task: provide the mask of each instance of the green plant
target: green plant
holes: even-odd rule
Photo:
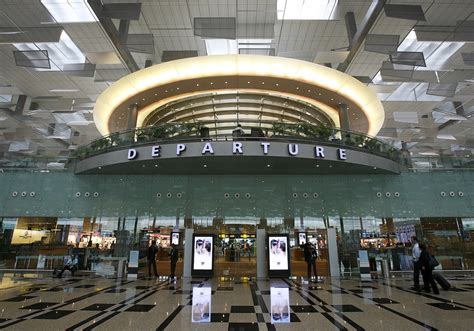
[[[274,135],[283,135],[285,134],[285,130],[286,126],[284,123],[276,122],[274,122],[272,127]]]
[[[321,126],[316,126],[315,131],[315,136],[320,139],[324,141],[328,141],[329,139],[333,134],[333,129],[323,125],[319,125]]]
[[[110,143],[111,146],[116,146],[120,145],[121,141],[120,133],[119,132],[115,132],[109,135]]]

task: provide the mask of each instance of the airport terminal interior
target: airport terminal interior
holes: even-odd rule
[[[13,330],[326,330],[474,330],[474,0],[0,0],[0,329]]]

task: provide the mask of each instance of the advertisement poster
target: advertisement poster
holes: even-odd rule
[[[271,311],[271,323],[290,323],[290,315],[289,294],[289,288],[280,288],[270,287]]]
[[[173,232],[171,235],[171,244],[178,246],[179,246],[179,234],[180,236],[179,232]]]
[[[306,233],[299,233],[299,243],[300,247],[301,245],[305,245],[306,243]]]
[[[203,287],[201,288],[197,287],[193,287],[192,308],[192,323],[206,323],[210,322],[211,312],[211,287]]]
[[[288,270],[288,236],[268,236],[269,254],[269,270]]]
[[[213,248],[213,236],[195,236],[194,241],[193,252],[194,256],[193,270],[212,270],[213,265],[212,260],[213,256],[212,252]]]

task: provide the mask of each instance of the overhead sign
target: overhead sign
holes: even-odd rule
[[[220,153],[222,146],[218,149],[216,148],[217,144],[222,144],[222,142],[217,143],[207,142],[203,142],[200,149],[200,154],[204,156],[209,155],[229,155],[230,151],[234,155],[246,155],[246,150],[243,142],[234,141],[232,142],[226,142],[224,148],[228,148],[228,153]],[[168,144],[166,150],[162,149],[162,145],[153,145],[148,148],[148,156],[145,155],[147,159],[152,158],[168,157],[173,156],[180,157],[189,154],[195,155],[195,153],[190,153],[187,148],[187,144],[183,143],[175,144],[175,149],[170,149]],[[300,144],[294,143],[286,143],[287,156],[299,156],[308,157],[308,151],[300,149]],[[319,159],[325,159],[328,152],[324,146],[313,145],[313,157]],[[259,142],[262,156],[269,155],[280,156],[272,152],[272,142]],[[138,152],[136,148],[130,148],[127,152],[127,160],[135,160],[140,159],[143,155]],[[333,157],[335,157],[339,160],[347,160],[347,150],[342,148],[337,148]],[[249,149],[249,154],[256,154],[253,147],[251,152]],[[196,145],[192,147],[196,149]]]
[[[78,162],[75,170],[77,174],[106,173],[156,173],[167,174],[190,173],[197,174],[212,169],[215,175],[217,170],[221,173],[255,173],[264,170],[266,174],[273,173],[285,173],[289,171],[294,174],[301,173],[330,172],[359,173],[400,173],[400,163],[364,149],[346,149],[344,146],[320,143],[315,144],[310,141],[299,140],[295,141],[274,138],[267,140],[221,141],[209,141],[169,142],[151,143],[112,150],[89,157]]]

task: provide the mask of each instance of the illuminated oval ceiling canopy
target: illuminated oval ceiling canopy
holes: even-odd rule
[[[138,71],[124,77],[112,85],[98,97],[94,110],[94,120],[100,133],[104,135],[125,128],[124,124],[126,120],[129,106],[136,103],[138,107],[138,127],[156,109],[169,102],[210,93],[244,93],[248,91],[289,98],[303,100],[324,112],[334,123],[338,124],[337,113],[338,105],[342,103],[348,105],[352,130],[363,132],[369,135],[376,135],[382,126],[384,119],[383,106],[374,93],[366,86],[351,76],[336,70],[309,62],[286,58],[252,55],[221,55],[196,57],[167,62]]]

